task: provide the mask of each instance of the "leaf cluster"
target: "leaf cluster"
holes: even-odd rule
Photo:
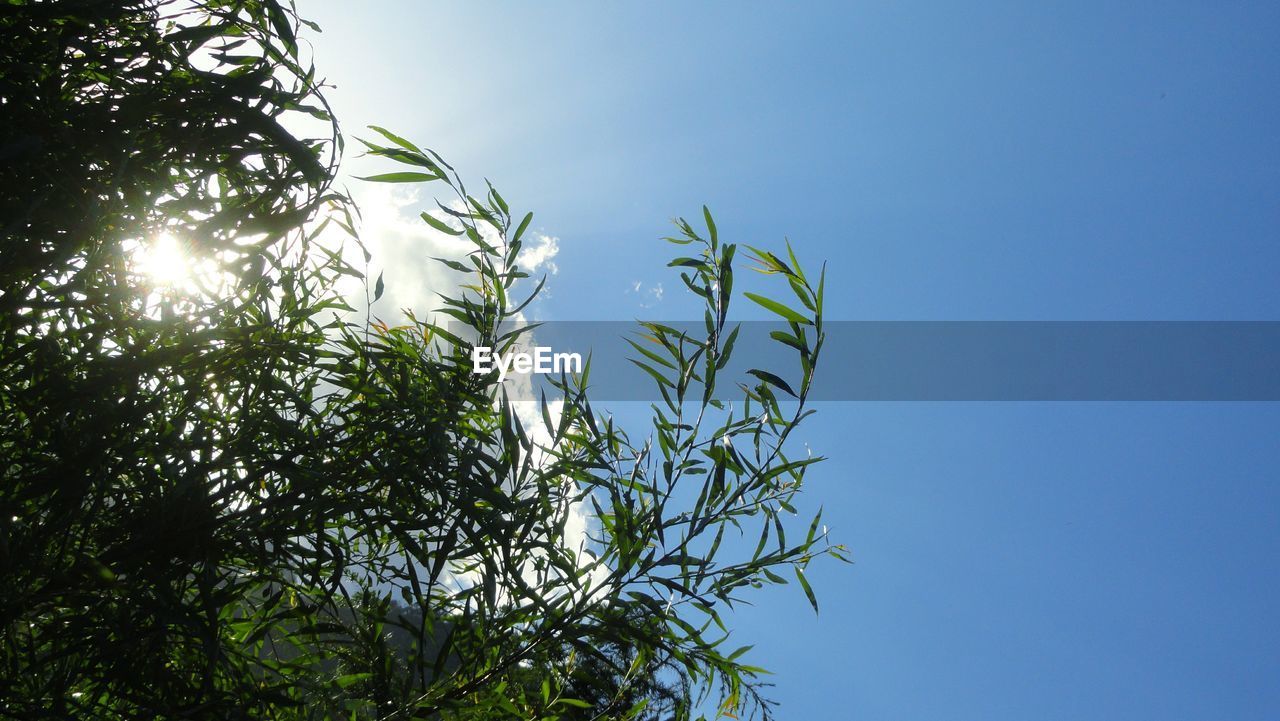
[[[794,458],[787,442],[811,411],[805,404],[823,344],[822,275],[812,283],[797,261],[750,248],[761,271],[785,279],[791,300],[746,296],[789,322],[774,338],[797,353],[795,369],[755,369],[733,405],[712,398],[739,331],[729,320],[736,245],[721,241],[709,211],[702,231],[680,219],[676,268],[704,306],[705,332],[696,337],[650,322],[635,339],[636,358],[662,396],[644,435],[634,437],[590,402],[590,370],[557,379],[555,405],[542,398],[532,419],[495,379],[471,373],[469,350],[476,343],[507,350],[537,330],[519,318],[540,290],[516,262],[531,226],[490,184],[474,196],[444,158],[380,127],[364,150],[397,165],[371,182],[432,182],[450,194],[423,222],[470,244],[465,257],[437,260],[468,278],[428,316],[390,325],[358,313],[338,291],[343,278],[367,276],[349,251],[360,250],[358,208],[330,189],[342,143],[311,66],[300,58],[298,31],[309,24],[273,0],[107,3],[74,1],[0,5],[3,125],[0,198],[0,585],[0,716],[16,718],[648,718],[660,713],[687,719],[711,698],[725,716],[769,708],[747,648],[729,649],[724,613],[751,589],[795,579],[817,609],[804,569],[819,555],[841,555],[815,517],[799,535],[789,519],[812,457]],[[127,249],[163,233],[186,239],[189,254],[212,261],[231,282],[217,288],[157,290],[137,272]],[[308,118],[324,131],[314,138],[298,132]],[[366,301],[386,291],[378,275]]]

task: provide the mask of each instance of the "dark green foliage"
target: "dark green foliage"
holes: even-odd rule
[[[796,261],[754,250],[761,271],[785,277],[795,301],[750,297],[789,321],[797,371],[759,370],[736,410],[709,399],[737,335],[728,318],[736,246],[721,241],[708,212],[705,235],[682,220],[675,241],[694,253],[673,263],[705,304],[706,336],[694,338],[648,323],[636,347],[663,395],[649,436],[636,441],[588,402],[588,375],[562,379],[560,412],[523,420],[492,378],[470,373],[469,342],[507,348],[521,337],[506,330],[529,299],[515,261],[528,225],[491,186],[477,200],[442,158],[380,128],[366,151],[408,167],[372,177],[375,182],[441,182],[457,200],[423,221],[473,244],[465,260],[443,262],[472,276],[436,313],[466,331],[412,316],[394,328],[357,314],[334,289],[341,276],[365,276],[346,259],[360,247],[353,205],[328,189],[341,145],[309,67],[299,60],[295,35],[303,24],[286,5],[250,0],[115,3],[82,1],[0,5],[2,126],[0,295],[0,715],[16,718],[619,718],[684,717],[709,693],[724,712],[762,708],[755,668],[725,646],[721,610],[791,567],[817,608],[801,570],[817,555],[840,553],[812,523],[803,541],[785,539],[786,518],[812,458],[789,459],[783,446],[800,422],[822,343],[822,281],[810,282]],[[165,237],[181,239],[188,256],[211,267],[190,280],[161,287],[138,270],[138,252]],[[594,521],[582,548],[571,546],[567,527],[585,509]],[[756,552],[725,557],[720,541],[734,533],[748,533]],[[320,122],[321,138],[298,137],[305,118]],[[383,295],[379,275],[368,297]]]
[[[261,714],[291,694],[267,682],[240,625],[250,609],[281,605],[264,591],[293,568],[300,507],[293,490],[255,508],[244,506],[248,488],[315,472],[290,460],[315,440],[296,420],[308,404],[305,374],[323,335],[301,310],[308,269],[286,257],[303,243],[295,229],[320,206],[336,160],[336,127],[327,121],[309,69],[298,63],[292,42],[295,16],[275,2],[211,2],[196,10],[185,3],[75,1],[0,5],[0,93],[4,116],[0,139],[0,388],[0,586],[0,694],[5,712],[16,716],[218,716]],[[238,280],[224,295],[149,301],[124,248],[164,232],[189,240],[193,256],[215,259]],[[309,108],[322,120],[323,137],[305,141],[284,130],[282,121]],[[299,291],[294,299],[280,297],[263,281],[265,267]]]

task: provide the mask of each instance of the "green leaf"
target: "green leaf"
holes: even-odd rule
[[[823,305],[825,278],[825,272],[826,264],[824,263],[820,272],[819,283],[815,299],[818,312],[821,312]]]
[[[786,381],[774,374],[760,369],[753,369],[746,372],[780,389],[790,395],[798,398],[798,396]]]
[[[785,585],[789,583],[786,579],[766,567],[762,569],[765,576],[771,581],[776,584]]]
[[[358,177],[358,179],[372,182],[395,183],[418,182],[427,182],[439,180],[442,178],[438,175],[412,171],[399,171],[369,176]]]
[[[289,21],[289,17],[280,6],[273,3],[268,6],[270,20],[274,29],[284,41],[287,51],[291,57],[296,57],[297,51],[297,45],[294,30]]]
[[[818,512],[811,523],[807,536],[806,544],[811,544],[813,541],[817,533],[822,515],[822,508],[820,507]]]
[[[527,229],[533,218],[533,213],[529,211],[523,218],[516,230],[513,237],[513,242],[516,242],[520,240]]]
[[[816,615],[819,611],[817,599],[809,583],[804,575],[803,569],[796,565],[795,570],[795,574],[804,591],[807,598],[814,610]]]
[[[644,356],[672,370],[679,370],[675,364],[652,351],[643,347],[630,338],[624,340]]]
[[[335,680],[339,688],[347,688],[355,684],[372,678],[373,674],[368,672],[347,674],[339,677]]]
[[[799,262],[788,239],[785,242],[789,258],[792,264],[792,267],[797,278],[802,282],[807,282]]]
[[[652,377],[659,383],[659,387],[675,387],[673,382],[664,376],[656,370],[647,364],[635,359],[627,359],[632,363],[638,366]]]
[[[375,287],[373,299],[375,302],[381,298],[384,292],[385,288],[383,276],[383,273],[380,272],[375,284]]]
[[[809,353],[808,349],[801,339],[784,331],[770,331],[770,337],[791,347],[805,354]]]
[[[705,260],[686,257],[680,257],[669,262],[667,267],[690,267],[700,269],[705,269],[707,266]]]
[[[741,325],[735,325],[724,343],[720,352],[720,356],[717,362],[717,370],[722,369],[727,365],[731,358],[736,341],[740,331]]]
[[[368,127],[405,149],[422,155],[422,151],[416,145],[384,128],[376,125],[370,125]]]
[[[788,281],[795,295],[807,309],[813,312],[817,311],[813,302],[809,297],[809,292],[801,282],[797,278],[791,277]]]
[[[423,220],[434,229],[452,236],[461,236],[464,231],[453,228],[443,221],[436,218],[432,215],[424,211],[419,215]]]
[[[812,321],[808,318],[800,313],[774,300],[747,291],[743,295],[765,308],[785,318],[790,321],[803,324],[812,325]]]
[[[433,259],[448,267],[453,270],[461,272],[470,272],[475,269],[460,262],[449,259],[437,257]]]
[[[503,214],[509,214],[509,207],[505,200],[495,188],[491,184],[486,182],[492,198]]]

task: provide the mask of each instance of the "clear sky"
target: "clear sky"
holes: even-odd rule
[[[329,94],[349,133],[375,122],[441,152],[470,178],[489,177],[515,207],[532,209],[558,269],[537,314],[555,320],[687,317],[696,306],[666,268],[668,219],[710,205],[729,240],[777,246],[786,235],[809,264],[829,262],[828,316],[848,320],[1280,320],[1280,5],[1268,2],[989,2],[966,8],[957,3],[698,3],[459,3],[299,0],[300,10],[326,30],[315,42],[319,71],[339,86]],[[1263,403],[827,403],[805,436],[830,461],[810,476],[806,501],[854,551],[855,567],[832,563],[811,571],[823,610],[815,619],[797,588],[772,589],[734,621],[759,664],[774,669],[783,717],[880,721],[1072,719],[1280,719],[1280,405]]]

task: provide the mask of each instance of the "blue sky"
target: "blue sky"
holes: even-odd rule
[[[339,86],[329,94],[349,133],[375,122],[439,151],[471,178],[489,177],[513,205],[536,212],[535,228],[558,240],[557,267],[538,315],[560,320],[688,317],[695,307],[666,268],[668,219],[710,205],[725,238],[776,247],[788,236],[807,263],[829,262],[828,316],[853,320],[1277,320],[1280,213],[1280,7],[1272,3],[1076,3],[1056,9],[1023,2],[956,3],[642,4],[348,2],[305,0],[299,9],[326,29],[315,41],[320,72]],[[857,564],[812,569],[823,612],[815,619],[797,588],[774,589],[736,617],[739,636],[775,677],[785,718],[916,719],[1273,719],[1280,713],[1280,490],[1276,483],[1280,407],[1264,403],[826,403],[805,437],[832,460],[810,476],[807,501],[853,550]]]

